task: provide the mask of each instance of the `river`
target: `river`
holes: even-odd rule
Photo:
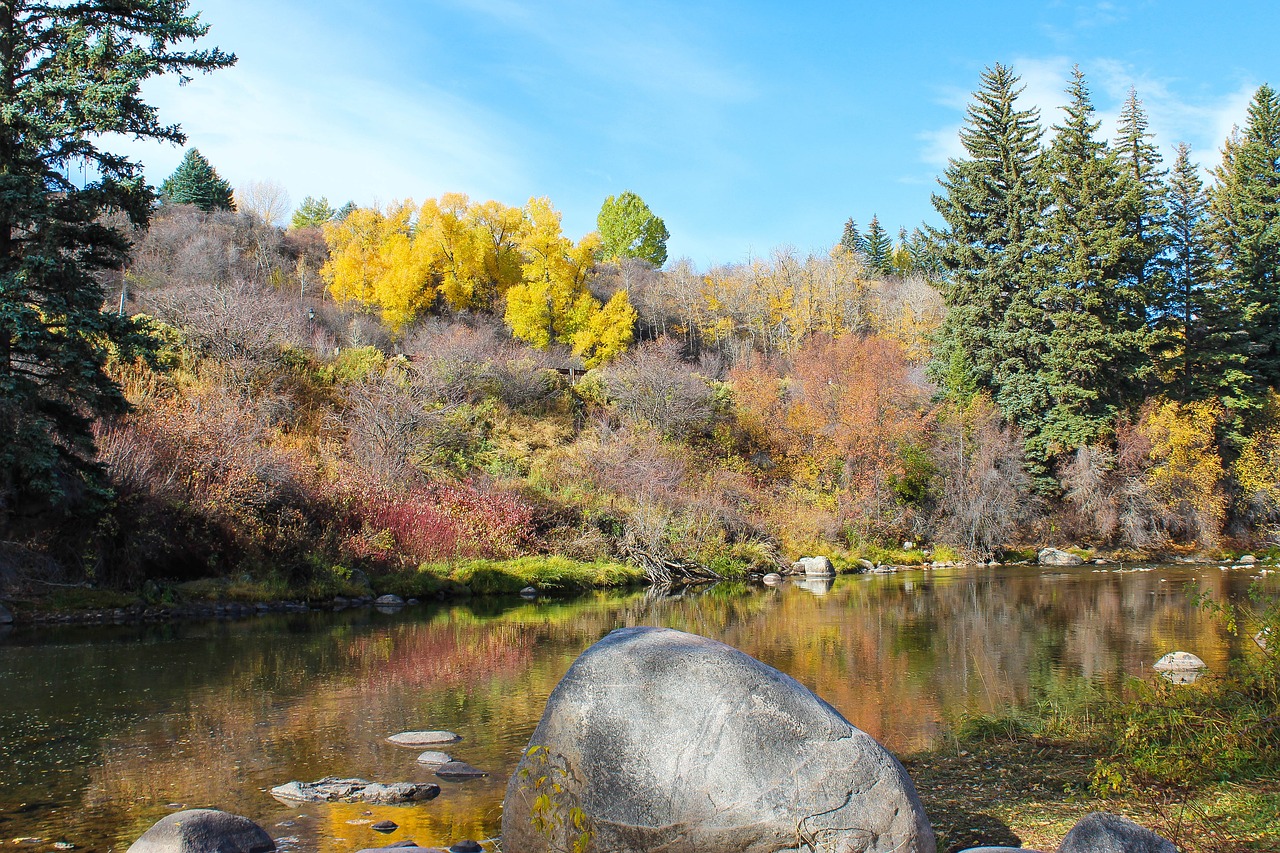
[[[1242,596],[1256,572],[1181,565],[1140,570],[1092,567],[1042,571],[1034,567],[962,568],[839,577],[831,587],[793,582],[774,589],[732,583],[663,598],[643,591],[592,595],[569,601],[477,600],[384,613],[371,609],[255,616],[236,621],[79,628],[21,628],[0,638],[0,843],[31,837],[26,849],[51,852],[59,841],[83,850],[122,851],[153,822],[178,807],[216,807],[254,818],[288,850],[342,853],[410,838],[425,846],[498,834],[503,789],[557,681],[580,652],[614,628],[638,624],[672,627],[723,640],[798,679],[895,752],[906,755],[937,743],[961,715],[1054,703],[1071,706],[1110,695],[1129,676],[1147,676],[1155,659],[1174,649],[1194,652],[1219,671],[1242,644],[1187,601],[1188,583],[1219,596]],[[349,805],[287,806],[272,800],[265,790],[290,780],[312,781],[328,775],[387,781],[433,780],[431,769],[416,764],[417,751],[389,745],[384,738],[399,731],[437,728],[455,730],[464,740],[444,750],[492,774],[483,780],[442,784],[437,800],[410,807]],[[388,836],[373,832],[369,824],[387,818],[401,826]],[[1263,580],[1275,592],[1275,574]]]

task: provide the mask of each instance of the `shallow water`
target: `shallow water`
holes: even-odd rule
[[[721,639],[797,678],[892,750],[904,754],[931,746],[963,713],[991,713],[1047,701],[1067,705],[1110,692],[1128,676],[1146,676],[1157,657],[1176,649],[1193,652],[1218,671],[1242,646],[1186,600],[1190,581],[1220,597],[1244,594],[1254,571],[1168,565],[1148,570],[970,568],[840,577],[833,586],[790,583],[776,590],[732,584],[666,598],[638,592],[558,602],[490,601],[406,609],[393,615],[370,610],[249,617],[240,621],[121,627],[20,629],[0,639],[0,844],[37,836],[25,849],[44,852],[63,840],[81,849],[123,851],[153,822],[178,807],[216,807],[248,816],[265,826],[284,850],[342,853],[410,838],[425,846],[498,834],[503,789],[554,685],[579,653],[616,626],[661,625]],[[328,775],[388,781],[439,780],[443,794],[427,804],[402,807],[353,805],[285,806],[268,797],[266,789],[291,780],[311,781]],[[419,751],[386,744],[388,734],[437,727],[458,732],[465,740],[442,749],[492,774],[478,782],[446,783],[415,762]],[[387,818],[402,827],[388,836],[373,831],[368,824]]]

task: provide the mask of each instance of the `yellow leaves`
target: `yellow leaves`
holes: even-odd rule
[[[385,214],[377,209],[357,209],[342,221],[331,223],[324,228],[330,248],[330,259],[320,271],[335,298],[359,302],[379,308],[385,321],[394,329],[398,329],[431,306],[436,297],[436,290],[430,276],[430,263],[413,238],[413,207],[407,202],[391,206]]]
[[[626,291],[620,290],[601,308],[588,318],[585,325],[573,337],[574,352],[583,357],[585,365],[589,368],[605,363],[624,353],[634,340],[634,329],[637,319],[637,313],[630,302]]]
[[[1280,514],[1280,395],[1273,394],[1269,408],[1271,425],[1258,431],[1245,442],[1238,457],[1231,470],[1252,512],[1264,517],[1273,517]]]
[[[1150,404],[1137,428],[1151,443],[1150,457],[1153,463],[1144,478],[1150,495],[1173,514],[1195,523],[1201,540],[1210,543],[1216,539],[1225,518],[1227,501],[1221,487],[1225,471],[1215,445],[1215,428],[1225,414],[1219,401],[1207,401],[1184,404],[1161,400]]]

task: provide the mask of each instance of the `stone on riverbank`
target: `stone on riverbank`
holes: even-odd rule
[[[341,779],[334,777],[327,777],[315,782],[308,783],[292,781],[271,789],[269,794],[278,800],[291,803],[300,802],[358,802],[387,805],[394,805],[432,800],[441,793],[439,786],[434,784],[410,782],[378,783],[355,778]]]
[[[374,600],[375,607],[402,607],[406,604],[401,597],[393,594],[384,594]]]
[[[263,828],[247,818],[214,809],[190,809],[168,815],[152,826],[128,848],[128,853],[267,853],[276,849],[275,842]]]
[[[1043,548],[1038,555],[1038,562],[1040,565],[1059,566],[1073,566],[1082,565],[1084,562],[1083,558],[1065,551],[1053,548]]]
[[[860,853],[887,851],[935,853],[934,836],[909,777],[895,758],[800,683],[745,654],[713,640],[668,629],[631,628],[614,631],[582,654],[553,692],[527,752],[507,786],[502,823],[504,849],[536,853],[570,845],[579,837],[569,816],[581,808],[595,849],[624,853],[664,849],[719,850],[760,853],[811,846]],[[555,839],[534,828],[531,818],[548,819],[545,794],[558,821]]]
[[[388,742],[398,746],[418,748],[419,747],[460,742],[462,738],[458,735],[450,731],[440,730],[432,731],[410,731],[398,733],[387,738]]]
[[[1095,811],[1085,816],[1070,830],[1058,849],[1058,853],[1178,853],[1176,846],[1165,838],[1119,815]]]
[[[803,557],[792,565],[792,574],[803,574],[809,577],[830,577],[836,574],[835,569],[830,559],[825,556],[817,556],[813,557]]]

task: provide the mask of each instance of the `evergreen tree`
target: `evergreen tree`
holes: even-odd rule
[[[877,217],[873,215],[868,227],[868,232],[865,243],[865,252],[868,266],[874,271],[882,275],[889,275],[893,274],[892,261],[893,246],[887,232],[881,225]]]
[[[308,195],[302,201],[292,217],[291,228],[295,229],[312,228],[319,228],[335,219],[337,212],[329,204],[326,197],[316,199]]]
[[[865,254],[866,250],[866,241],[859,231],[854,219],[850,217],[845,224],[840,242],[841,246],[852,253]]]
[[[0,4],[0,437],[0,535],[12,535],[19,510],[28,520],[45,508],[86,509],[75,497],[103,493],[90,430],[93,415],[125,407],[121,391],[103,372],[109,348],[123,349],[125,358],[150,340],[143,325],[103,310],[102,272],[123,267],[129,246],[127,235],[104,214],[116,212],[135,226],[146,225],[153,201],[139,164],[98,148],[109,135],[184,142],[180,128],[159,123],[155,110],[139,97],[142,82],[165,72],[207,71],[233,64],[235,58],[215,49],[183,51],[173,47],[202,37],[208,30],[181,0],[82,0],[73,4],[16,0]],[[78,188],[67,177],[70,164],[82,164],[93,180]]]
[[[338,222],[343,222],[346,218],[358,208],[354,202],[349,200],[341,206],[333,216],[333,221]]]
[[[233,191],[229,183],[221,178],[205,157],[196,148],[188,149],[178,168],[162,183],[161,194],[166,202],[172,204],[192,204],[205,211],[234,209]]]
[[[1211,208],[1214,218],[1214,241],[1231,305],[1238,314],[1246,358],[1245,369],[1257,387],[1244,399],[1234,401],[1237,411],[1247,418],[1263,404],[1265,388],[1280,389],[1280,99],[1269,85],[1259,87],[1250,105],[1245,128],[1226,142],[1211,198]]]
[[[930,280],[937,280],[943,277],[943,269],[939,256],[939,249],[936,241],[929,236],[925,231],[918,227],[912,231],[907,240],[906,245],[911,258],[912,270],[923,275]]]
[[[1035,299],[1045,314],[1039,328],[1043,335],[1041,367],[1016,394],[1006,386],[996,395],[1002,409],[1025,430],[1028,457],[1048,471],[1054,458],[1100,440],[1110,429],[1119,410],[1140,400],[1139,382],[1146,373],[1146,304],[1133,276],[1133,259],[1137,254],[1133,206],[1139,195],[1114,151],[1095,137],[1099,127],[1084,77],[1077,67],[1072,72],[1064,118],[1042,160],[1042,179],[1051,200],[1040,239],[1045,249],[1035,260]]]
[[[1182,403],[1220,397],[1230,410],[1243,395],[1247,377],[1241,369],[1245,359],[1241,348],[1233,344],[1233,331],[1241,326],[1229,303],[1216,288],[1208,213],[1208,199],[1196,165],[1190,159],[1189,146],[1181,144],[1166,190],[1167,220],[1167,250],[1161,259],[1163,288],[1155,318],[1155,353],[1157,370],[1165,394]]]
[[[908,233],[905,226],[899,228],[898,240],[891,254],[891,268],[894,274],[904,278],[914,272],[914,259],[908,246],[909,240]]]
[[[1032,238],[1043,207],[1036,168],[1042,138],[1036,109],[1018,110],[1019,79],[1008,66],[997,65],[982,72],[981,85],[968,107],[966,122],[959,135],[968,157],[951,161],[939,183],[944,193],[933,195],[933,204],[946,223],[942,230],[928,229],[937,246],[937,260],[944,274],[943,295],[948,312],[938,333],[930,374],[952,399],[965,400],[974,390],[996,390],[1011,377],[1038,369],[1033,342],[1018,338],[1018,324],[1039,322],[1027,297],[1027,261],[1036,249]]]
[[[1161,279],[1166,268],[1162,260],[1166,250],[1168,235],[1166,229],[1167,214],[1164,179],[1168,172],[1162,168],[1162,157],[1152,142],[1148,119],[1135,90],[1131,88],[1119,118],[1116,152],[1120,165],[1128,178],[1127,187],[1130,196],[1123,201],[1127,225],[1127,256],[1124,261],[1123,277],[1126,285],[1145,305],[1158,307],[1161,295],[1167,291]]]

